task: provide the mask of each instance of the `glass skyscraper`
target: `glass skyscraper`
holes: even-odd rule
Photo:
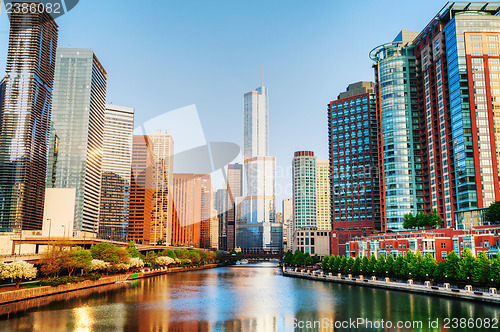
[[[316,159],[312,151],[299,151],[294,153],[293,164],[293,207],[294,211],[293,216],[293,233],[294,233],[304,227],[313,227],[317,228],[317,185],[316,172],[317,168],[316,163]]]
[[[269,130],[268,89],[263,86],[244,95],[244,141],[243,154],[244,158],[243,177],[244,198],[242,202],[242,218],[237,222],[236,231],[236,246],[241,248],[245,252],[278,252],[282,250],[282,223],[275,223],[276,201],[275,191],[276,187],[275,179],[276,167],[276,161],[274,157],[269,156]]]
[[[108,104],[105,111],[103,142],[102,171],[101,190],[99,220],[98,235],[99,238],[125,242],[128,237],[129,207],[130,199],[130,185],[132,161],[132,149],[134,114],[134,109],[132,108]]]
[[[49,154],[49,165],[47,175],[47,187],[52,188],[76,188],[76,195],[74,225],[75,236],[83,236],[84,234],[95,235],[98,230],[98,226],[101,190],[101,180],[103,149],[103,138],[105,118],[107,73],[91,49],[72,49],[58,48],[57,54],[54,90],[54,101],[52,122],[53,126],[51,137],[51,150]]]
[[[50,124],[56,51],[58,34],[58,28],[52,17],[45,13],[18,13],[13,11],[10,17],[10,32],[7,58],[6,75],[2,90],[3,95],[0,114],[0,231],[5,232],[24,230],[42,230],[43,211]]]
[[[381,201],[383,208],[382,214],[384,230],[396,231],[402,230],[404,215],[410,213],[414,215],[423,207],[423,196],[422,173],[420,161],[421,157],[417,148],[420,143],[419,133],[416,129],[414,123],[419,124],[418,101],[415,93],[417,89],[416,72],[416,59],[412,42],[419,33],[407,31],[402,31],[392,43],[385,44],[373,50],[370,55],[374,63],[376,83],[377,104],[379,133],[381,148],[379,157],[382,164],[380,168],[380,176],[382,180]]]

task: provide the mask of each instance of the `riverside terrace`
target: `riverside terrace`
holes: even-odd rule
[[[90,249],[91,246],[100,243],[109,243],[125,247],[128,243],[107,240],[99,239],[58,238],[29,237],[21,239],[12,239],[12,251],[10,255],[0,255],[0,261],[7,263],[15,261],[21,258],[29,263],[36,264],[40,258],[40,255],[48,245],[58,241],[68,242],[72,246],[78,246],[84,249]],[[209,251],[205,249],[188,247],[184,246],[166,246],[144,245],[136,244],[136,248],[140,253],[145,254],[150,251],[157,253],[167,249],[193,249],[207,251]],[[34,253],[20,255],[16,253],[22,245],[34,245],[35,247]]]
[[[283,275],[288,277],[303,278],[307,279],[353,285],[363,286],[416,293],[429,295],[451,297],[455,298],[482,302],[486,302],[500,305],[500,296],[495,288],[489,288],[488,292],[481,290],[475,290],[469,285],[465,286],[466,289],[452,288],[449,283],[445,283],[439,286],[432,285],[430,281],[425,281],[423,285],[415,284],[411,278],[406,283],[391,281],[388,277],[382,280],[378,279],[374,276],[368,279],[361,275],[357,278],[350,274],[346,275],[338,274],[335,275],[331,273],[326,274],[320,270],[311,270],[296,268],[283,268]]]

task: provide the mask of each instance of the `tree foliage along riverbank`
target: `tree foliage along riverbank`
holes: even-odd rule
[[[460,258],[454,251],[449,253],[446,259],[442,262],[437,262],[429,252],[423,256],[418,250],[415,254],[411,250],[404,256],[397,256],[395,260],[391,254],[386,260],[383,255],[379,255],[378,260],[373,254],[370,259],[366,255],[361,259],[358,255],[356,258],[350,257],[333,255],[324,257],[321,264],[323,270],[340,273],[350,273],[356,275],[375,275],[381,277],[387,276],[393,278],[403,279],[429,280],[433,279],[440,282],[471,283],[486,285],[500,285],[500,256],[493,261],[489,260],[484,252],[480,252],[477,258],[473,256],[470,250],[465,248]]]
[[[287,251],[283,260],[284,263],[288,265],[295,266],[308,266],[313,265],[320,262],[320,258],[319,258],[316,253],[313,257],[308,253],[305,254],[298,250],[297,249],[293,255],[291,250]]]
[[[72,276],[77,273],[82,274],[94,280],[98,279],[102,273],[117,272],[123,272],[140,269],[146,264],[152,267],[159,266],[196,266],[215,261],[217,255],[213,252],[207,252],[200,250],[174,249],[166,249],[159,253],[150,252],[145,256],[138,251],[133,242],[129,242],[125,248],[109,243],[99,243],[94,245],[88,250],[72,246],[71,242],[65,241],[54,241],[41,256],[37,268],[32,264],[22,261],[5,264],[0,262],[0,279],[14,279],[18,288],[21,280],[30,280],[37,277],[51,278],[49,284],[53,285],[62,283],[66,280],[82,281]],[[60,276],[70,277],[62,280]]]

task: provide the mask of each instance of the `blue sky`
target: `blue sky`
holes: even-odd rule
[[[250,1],[228,0],[155,0],[149,1],[81,0],[77,7],[57,20],[60,29],[59,47],[92,48],[108,72],[108,102],[136,108],[136,125],[163,113],[195,103],[208,141],[227,141],[241,145],[242,137],[243,94],[260,86],[262,64],[264,68],[264,84],[269,88],[270,108],[270,153],[277,157],[278,168],[290,167],[294,150],[312,150],[322,159],[328,159],[328,150],[326,104],[353,82],[373,79],[372,63],[368,56],[369,51],[380,44],[391,41],[401,29],[420,31],[444,5],[446,1],[426,0],[413,1],[405,0],[318,0],[306,1],[284,0],[258,0]],[[0,17],[0,70],[4,72],[8,43],[8,21],[3,8]],[[291,182],[290,173],[278,171],[279,211],[284,188]]]

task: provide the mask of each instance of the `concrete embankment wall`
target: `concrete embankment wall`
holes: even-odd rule
[[[328,282],[378,288],[423,294],[428,295],[449,297],[453,298],[484,302],[500,305],[500,295],[495,293],[495,294],[462,289],[438,287],[429,285],[428,286],[422,285],[388,281],[367,279],[361,278],[341,276],[329,274],[314,274],[311,272],[292,271],[288,270],[283,272],[283,275],[289,277],[302,278],[327,282]]]
[[[181,272],[196,270],[215,268],[217,264],[210,264],[197,267],[177,268],[166,268],[154,270],[145,269],[140,272],[108,277],[104,276],[100,279],[95,281],[87,280],[82,282],[60,285],[55,287],[49,286],[45,286],[33,288],[2,292],[0,294],[0,305],[15,302],[41,297],[64,293],[113,284],[117,282],[123,282],[129,279],[134,279],[151,277],[159,275]]]

